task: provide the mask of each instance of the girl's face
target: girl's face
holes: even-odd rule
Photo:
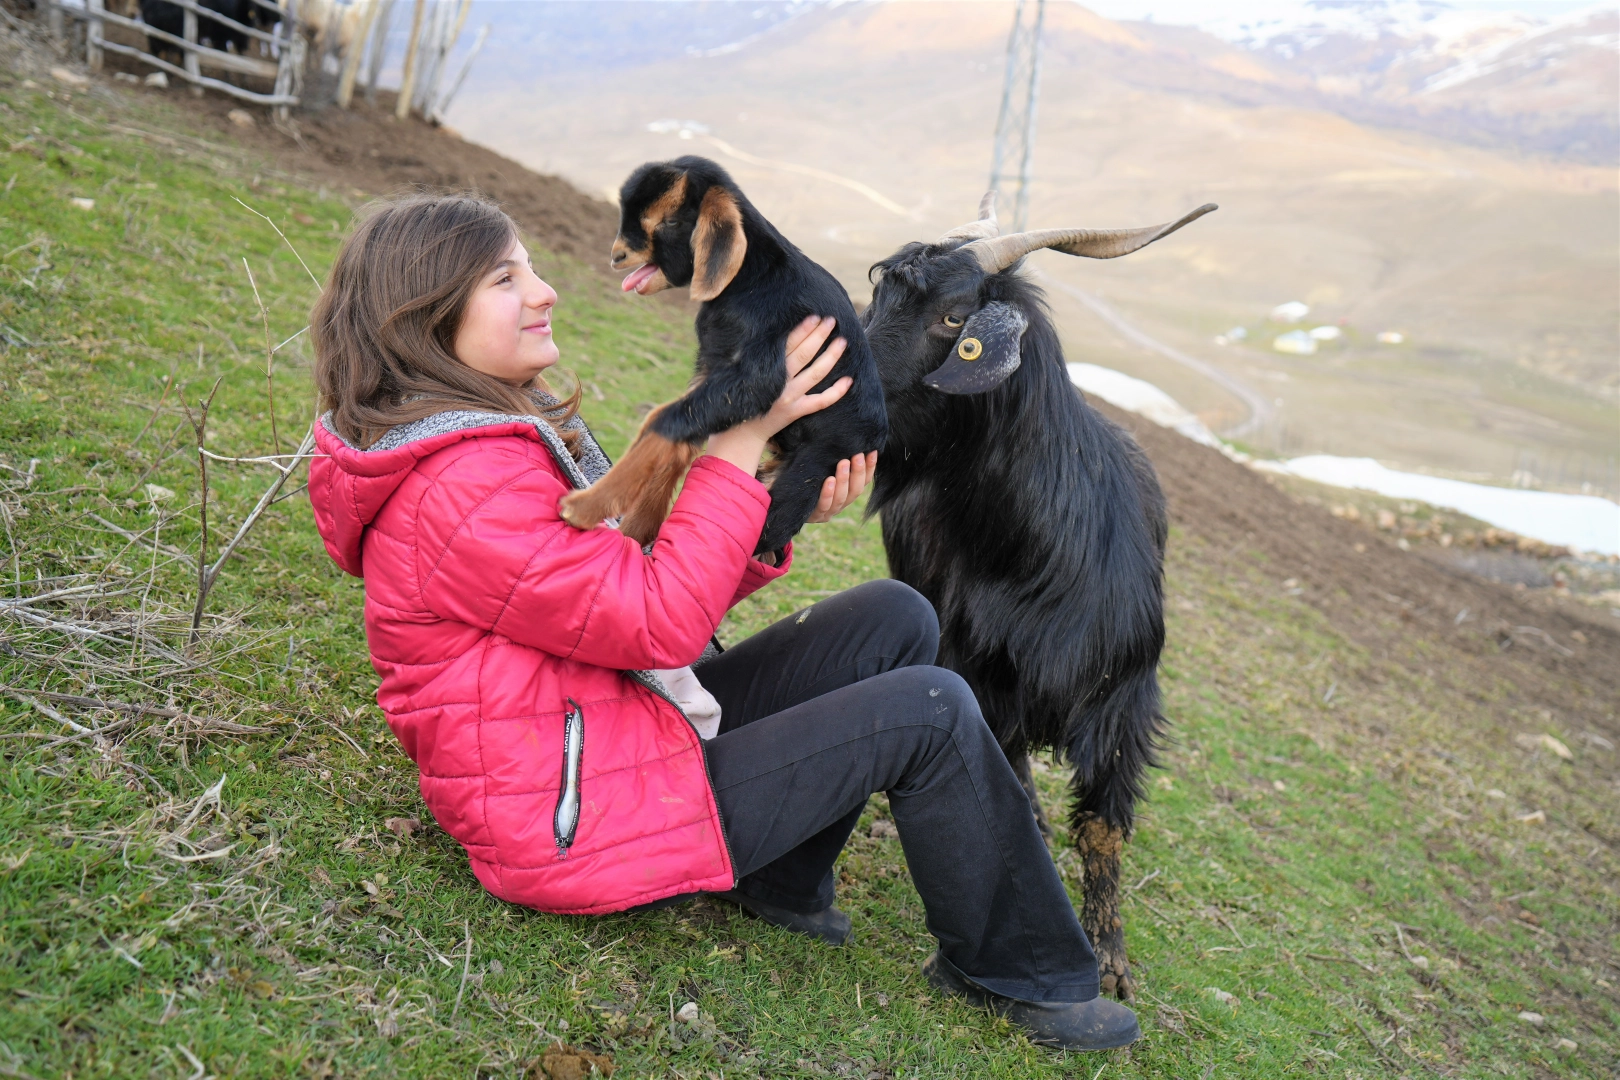
[[[558,361],[559,353],[552,336],[551,316],[558,294],[535,274],[524,246],[515,238],[501,262],[483,278],[470,298],[454,342],[455,355],[465,365],[515,386],[522,386]]]

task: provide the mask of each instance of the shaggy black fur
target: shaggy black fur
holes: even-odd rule
[[[197,26],[198,43],[222,51],[247,52],[249,37],[241,31],[199,14]],[[262,30],[275,16],[250,0],[199,0],[199,5],[240,23]],[[140,0],[141,19],[148,25],[178,37],[184,34],[184,9],[167,0]],[[175,64],[183,64],[184,54],[178,46],[154,37],[148,37],[148,51]]]
[[[648,429],[674,442],[701,444],[708,436],[768,411],[785,384],[785,340],[790,330],[811,314],[836,318],[836,335],[847,339],[846,350],[818,390],[847,375],[854,379],[849,392],[832,407],[800,419],[777,435],[771,505],[757,551],[778,551],[800,530],[818,502],[821,486],[840,460],[883,447],[887,430],[881,382],[870,349],[848,294],[834,278],[781,235],[753,206],[721,166],[703,157],[689,156],[639,167],[622,186],[620,241],[615,246],[615,264],[628,266],[641,259],[656,265],[671,286],[686,286],[706,270],[694,265],[694,234],[712,188],[722,188],[736,205],[745,249],[739,266],[719,294],[703,303],[695,320],[699,344],[694,385],[686,395],[654,415]],[[710,280],[724,275],[720,264],[732,249],[716,240],[704,246]],[[665,205],[651,231],[645,228],[647,212],[684,180],[684,195],[676,206]]]
[[[1030,749],[1054,747],[1074,769],[1072,814],[1076,829],[1093,814],[1127,837],[1162,720],[1156,670],[1164,638],[1161,585],[1167,514],[1154,471],[1134,440],[1091,408],[1069,380],[1061,347],[1040,289],[1012,270],[987,275],[959,244],[911,245],[872,268],[879,276],[864,322],[882,376],[889,415],[889,439],[880,459],[869,508],[879,512],[892,575],[920,590],[937,608],[941,627],[940,663],[960,673],[971,686],[1009,759],[1020,765]],[[942,393],[922,381],[946,363],[971,317],[997,301],[1027,318],[1016,369],[994,388],[978,393]]]

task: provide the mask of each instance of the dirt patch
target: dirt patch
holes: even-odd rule
[[[268,109],[246,108],[255,123],[251,128],[232,121],[230,112],[243,110],[242,103],[215,93],[192,98],[189,88],[176,85],[166,90],[130,90],[134,93],[161,95],[182,107],[199,127],[212,130],[220,140],[256,150],[273,160],[280,169],[354,199],[417,190],[476,191],[496,200],[538,243],[608,273],[607,256],[618,226],[617,206],[586,194],[559,177],[538,174],[486,148],[464,141],[450,129],[432,126],[414,117],[396,121],[393,112],[395,95],[382,91],[374,108],[357,99],[351,111],[332,107],[296,113],[290,125],[273,125]]]
[[[1544,710],[1573,733],[1591,729],[1612,741],[1620,740],[1620,622],[1603,611],[1540,592],[1482,580],[1460,567],[1433,561],[1286,493],[1262,475],[1150,422],[1100,403],[1099,408],[1133,433],[1153,460],[1168,499],[1172,520],[1216,557],[1234,563],[1257,555],[1280,591],[1296,594],[1374,658],[1399,664],[1446,687],[1470,707],[1495,712],[1511,708]]]

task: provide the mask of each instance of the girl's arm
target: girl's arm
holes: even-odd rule
[[[562,657],[619,669],[671,668],[690,663],[700,654],[744,580],[770,502],[763,486],[728,463],[706,456],[695,463],[650,553],[644,554],[634,540],[607,526],[581,531],[561,520],[556,505],[568,489],[543,446],[519,439],[489,439],[477,454],[463,454],[438,475],[418,510],[416,567],[421,599],[429,612]]]
[[[818,395],[808,391],[830,371],[842,351],[842,341],[833,341],[821,358],[812,360],[832,329],[832,320],[800,327],[789,342],[787,387],[766,415],[710,438],[709,453],[695,463],[649,554],[644,555],[635,541],[608,527],[577,531],[560,519],[556,503],[569,490],[542,446],[494,438],[476,454],[463,454],[437,474],[419,506],[417,563],[422,600],[431,612],[560,656],[618,669],[672,668],[695,660],[730,606],[748,586],[778,576],[750,559],[770,504],[768,491],[753,477],[767,441],[790,422],[835,403],[849,387],[845,378]]]

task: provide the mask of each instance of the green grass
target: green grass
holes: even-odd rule
[[[70,731],[12,695],[0,700],[0,1075],[190,1077],[193,1055],[216,1077],[519,1077],[555,1038],[610,1051],[624,1076],[1094,1077],[1139,1077],[1612,1076],[1620,1056],[1614,851],[1582,831],[1586,816],[1613,815],[1615,791],[1591,791],[1587,751],[1574,764],[1495,745],[1467,724],[1468,708],[1390,658],[1365,653],[1277,583],[1255,556],[1215,552],[1185,529],[1172,537],[1170,645],[1163,674],[1175,734],[1126,860],[1126,920],[1147,1037],[1130,1051],[1083,1058],[1032,1047],[1003,1021],[929,993],[917,969],[933,946],[896,842],[858,833],[841,862],[841,902],[855,918],[855,947],[823,949],[709,903],[643,916],[565,919],[500,904],[478,889],[457,846],[436,828],[397,837],[388,818],[424,816],[411,768],[380,721],[361,626],[361,589],[326,558],[301,496],[275,507],[222,575],[190,671],[158,651],[182,648],[195,585],[189,563],[152,543],[196,551],[199,489],[180,402],[196,403],[219,378],[211,448],[243,457],[272,451],[260,323],[240,260],[253,266],[277,343],[301,328],[314,292],[294,256],[236,197],[273,216],[320,275],[352,210],[230,148],[120,134],[116,127],[185,135],[188,121],[164,107],[109,96],[51,100],[0,75],[0,136],[25,145],[1,161],[0,294],[0,502],[5,508],[4,596],[38,595],[56,578],[112,583],[122,595],[36,609],[113,626],[108,639],[78,639],[10,617],[0,624],[0,684],[150,704],[262,729],[235,735],[150,715],[112,731],[120,716],[58,703],[65,718],[111,732],[52,744]],[[587,269],[536,250],[537,266],[562,294],[557,337],[610,452],[623,448],[641,404],[673,396],[688,371],[691,329],[673,307],[626,299]],[[795,573],[739,607],[721,633],[732,641],[833,591],[885,573],[876,525],[849,515],[802,536]],[[308,352],[301,338],[277,355],[277,423],[285,451],[309,422]],[[268,482],[264,467],[215,466],[214,528],[233,528]],[[143,610],[158,629],[134,642],[116,620]],[[1075,889],[1078,861],[1061,835],[1054,854]],[[698,1025],[671,1023],[671,1011],[691,999],[703,1009]],[[1039,775],[1050,807],[1061,805],[1062,774]],[[1480,687],[1481,700],[1513,701],[1511,686]],[[179,385],[152,419],[171,370]],[[1547,805],[1544,826],[1515,817]],[[223,779],[217,808],[198,799]],[[177,493],[154,502],[147,482]]]

